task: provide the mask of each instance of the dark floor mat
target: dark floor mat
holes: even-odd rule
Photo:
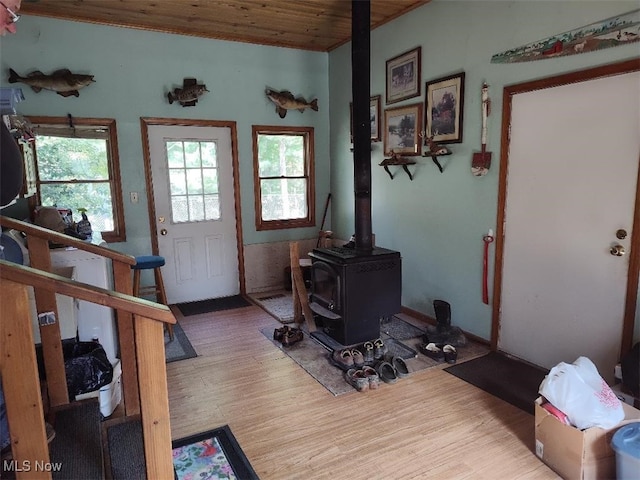
[[[246,307],[252,305],[241,295],[236,295],[234,296],[224,297],[199,301],[176,304],[176,307],[179,309],[183,316],[188,316],[212,312],[232,309]]]
[[[484,356],[446,368],[445,371],[529,413],[534,415],[534,402],[537,397],[540,384],[549,371],[526,363],[496,352],[491,352]]]
[[[422,336],[426,331],[415,326],[395,316],[391,316],[388,321],[384,320],[380,322],[380,331],[397,340],[406,340]]]

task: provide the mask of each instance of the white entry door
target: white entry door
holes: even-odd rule
[[[610,381],[619,356],[624,313],[629,255],[615,256],[610,250],[617,245],[629,251],[635,203],[640,147],[640,73],[637,72],[513,95],[507,183],[500,324],[498,349],[549,369],[560,361],[571,363],[579,356],[587,356],[596,364],[602,376]]]
[[[155,207],[157,235],[159,254],[166,259],[163,275],[168,302],[172,304],[239,294],[239,277],[231,137],[230,128],[219,127],[150,125],[148,130],[149,148]]]

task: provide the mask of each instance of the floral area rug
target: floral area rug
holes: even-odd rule
[[[227,425],[220,428],[178,440],[173,442],[173,463],[177,480],[208,480],[225,479],[230,480],[259,479],[232,433]]]

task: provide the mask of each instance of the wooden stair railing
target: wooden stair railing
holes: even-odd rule
[[[28,465],[34,467],[29,469],[18,469],[15,473],[18,480],[30,478],[51,479],[51,472],[45,469],[50,461],[46,435],[44,417],[28,300],[28,286],[49,292],[56,293],[120,310],[132,315],[135,323],[134,336],[138,351],[140,405],[147,477],[155,479],[174,479],[172,460],[169,408],[164,345],[164,323],[176,324],[175,318],[167,306],[124,294],[77,282],[64,277],[36,269],[0,260],[0,289],[2,293],[0,304],[0,368],[10,430],[11,443],[15,464],[19,466]],[[45,470],[35,468],[42,465]]]
[[[25,233],[27,237],[31,267],[48,272],[52,272],[49,242],[75,248],[102,256],[112,261],[114,291],[131,295],[133,291],[132,284],[131,266],[136,264],[135,257],[93,244],[35,225],[0,215],[0,225],[5,228],[12,229]],[[121,310],[116,310],[118,337],[122,376],[123,400],[126,417],[140,413],[139,394],[137,389],[138,377],[132,317],[131,313]],[[59,325],[57,324],[40,327],[41,339],[47,379],[47,385],[51,406],[65,405],[69,403],[65,377]],[[42,289],[34,288],[37,313],[54,312],[56,318],[59,317],[54,293]]]

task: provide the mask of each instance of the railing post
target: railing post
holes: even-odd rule
[[[8,418],[10,419],[10,432],[12,451],[16,468],[16,476],[17,480],[30,478],[51,479],[51,472],[20,468],[26,465],[35,466],[37,461],[39,465],[48,465],[50,460],[45,427],[42,400],[31,323],[27,287],[9,280],[1,280],[3,299],[0,303],[0,369]]]
[[[120,350],[120,356],[122,371],[122,378],[125,412],[126,416],[136,415],[140,413],[140,403],[138,387],[138,374],[137,370],[133,318],[131,313],[119,309],[116,310],[118,326],[118,335]],[[132,288],[131,269],[130,265],[124,263],[113,259],[114,288],[117,292],[124,293],[128,295],[132,295]]]
[[[50,402],[52,407],[69,404],[69,400],[61,337],[57,304],[55,292],[38,288],[34,288],[37,313],[53,312],[56,321],[53,325],[40,326],[41,341]],[[46,239],[35,237],[29,237],[29,254],[32,267],[49,272],[52,271],[49,245]]]
[[[154,479],[174,479],[172,459],[171,437],[165,351],[164,346],[164,331],[163,324],[135,314],[136,330],[135,334],[138,357],[142,426],[147,474],[147,478]]]

